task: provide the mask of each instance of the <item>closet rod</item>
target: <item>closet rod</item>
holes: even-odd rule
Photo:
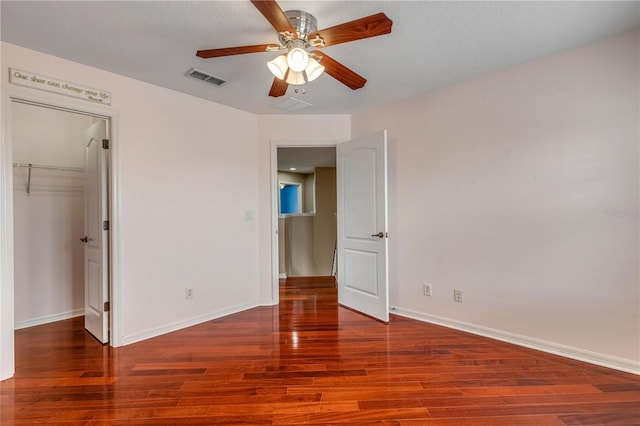
[[[59,171],[80,172],[84,172],[84,168],[79,167],[75,167],[54,165],[36,164],[32,163],[24,163],[14,162],[13,165],[14,167],[23,168],[28,168],[28,178],[26,192],[29,196],[30,192],[31,178],[31,170],[35,168],[38,169],[43,169]]]
[[[38,164],[32,163],[22,163],[14,162],[13,165],[14,167],[25,168],[45,169],[59,171],[82,172],[84,172],[84,168],[78,167],[63,166],[55,165]]]

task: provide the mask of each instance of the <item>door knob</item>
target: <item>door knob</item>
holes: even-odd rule
[[[375,237],[382,238],[384,237],[384,233],[382,232],[380,232],[376,234],[373,234],[370,236]]]
[[[89,242],[88,241],[88,236],[86,236],[80,239],[80,240],[85,243]]]

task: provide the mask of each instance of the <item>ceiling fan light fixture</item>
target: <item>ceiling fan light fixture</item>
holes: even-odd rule
[[[288,74],[287,77],[286,82],[291,85],[301,85],[305,84],[304,72],[297,72],[290,69]]]
[[[316,17],[302,10],[283,11],[276,0],[251,0],[251,2],[277,32],[280,44],[265,44],[198,50],[195,54],[201,58],[211,58],[261,52],[287,51],[286,56],[281,56],[268,62],[268,67],[275,77],[268,95],[276,98],[285,95],[289,84],[302,85],[308,81],[315,80],[324,72],[352,90],[363,88],[367,80],[328,55],[320,55],[313,49],[380,36],[391,33],[393,22],[382,12],[367,16],[327,28],[318,31]],[[303,87],[294,89],[296,93],[306,91]]]
[[[287,59],[286,55],[281,55],[270,61],[266,63],[269,69],[275,77],[281,80],[284,80],[288,69]]]
[[[324,71],[325,67],[321,65],[318,61],[313,58],[310,58],[309,63],[305,70],[306,75],[309,82],[314,80],[320,76]]]
[[[296,47],[291,49],[286,57],[288,65],[290,69],[296,72],[300,72],[304,71],[307,67],[309,63],[309,55],[303,48]]]

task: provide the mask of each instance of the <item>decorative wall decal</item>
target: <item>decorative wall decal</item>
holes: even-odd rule
[[[111,93],[109,92],[65,81],[33,73],[12,68],[9,68],[9,79],[10,83],[14,84],[47,91],[87,100],[108,105],[111,105]]]

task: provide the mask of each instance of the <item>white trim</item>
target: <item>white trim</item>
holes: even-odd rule
[[[278,219],[285,219],[289,217],[301,217],[299,216],[315,217],[316,215],[315,211],[310,213],[294,213],[280,214],[278,215]]]
[[[110,107],[24,87],[2,85],[1,112],[2,132],[0,144],[0,299],[0,380],[12,377],[15,369],[14,338],[14,279],[13,238],[13,200],[12,171],[11,104],[14,100],[73,111],[107,119],[109,123],[109,134],[111,155],[109,179],[110,193],[110,210],[109,214],[111,223],[110,248],[111,303],[110,322],[110,346],[123,346],[121,320],[122,304],[120,288],[121,275],[120,270],[121,261],[120,250],[120,174],[118,132],[118,112]]]
[[[630,373],[640,375],[640,363],[635,361],[603,354],[564,345],[504,331],[455,320],[397,307],[391,307],[391,313],[397,315],[458,330],[463,331],[544,352]]]
[[[20,321],[15,321],[15,330],[41,325],[82,316],[84,315],[84,308],[82,308],[69,311],[45,316],[33,319]]]
[[[110,346],[115,347],[124,346],[121,321],[123,308],[123,300],[121,296],[121,267],[122,263],[121,252],[121,200],[120,172],[121,168],[119,157],[120,148],[119,139],[119,116],[117,111],[113,111],[110,117],[110,124],[108,137],[110,154],[109,159],[109,210],[110,239],[109,244],[110,274]]]
[[[279,279],[286,279],[287,277],[286,273],[279,273]]]
[[[14,274],[13,215],[13,202],[12,198],[13,192],[12,153],[11,134],[9,123],[11,122],[11,99],[5,94],[0,101],[2,129],[0,144],[0,381],[14,376],[15,367],[14,344]]]
[[[272,286],[271,299],[273,305],[279,305],[279,251],[278,228],[279,206],[279,194],[276,188],[278,180],[277,173],[277,143],[271,140],[270,165],[270,184],[271,204],[270,208],[271,228],[271,266]]]
[[[250,309],[257,307],[258,303],[253,303],[238,305],[210,313],[201,315],[184,320],[179,321],[160,327],[149,329],[123,338],[123,344],[127,345],[135,343],[176,331],[189,327],[201,324],[208,321],[220,318]]]

